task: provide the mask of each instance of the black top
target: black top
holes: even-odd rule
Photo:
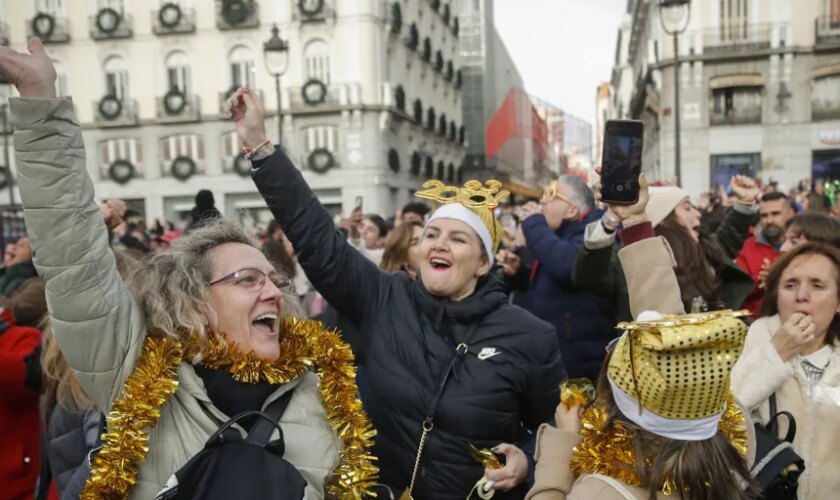
[[[202,380],[209,398],[215,406],[229,417],[233,417],[243,412],[262,409],[263,404],[272,393],[278,389],[279,384],[272,384],[268,382],[260,382],[253,384],[236,381],[230,373],[224,370],[212,369],[199,365],[193,365],[194,370]],[[253,415],[241,419],[237,422],[248,432],[257,421],[257,416]]]
[[[419,500],[463,500],[483,473],[483,467],[470,457],[468,444],[486,448],[503,442],[514,443],[525,449],[533,446],[533,430],[551,419],[558,403],[559,385],[565,374],[555,328],[522,309],[508,304],[502,284],[490,274],[480,280],[473,295],[459,303],[431,295],[423,286],[421,278],[414,282],[404,273],[385,274],[352,247],[335,229],[332,219],[304,181],[298,170],[280,150],[258,163],[251,175],[275,218],[297,250],[300,263],[313,285],[335,309],[358,328],[370,385],[370,397],[365,405],[378,432],[374,453],[379,459],[381,482],[390,485],[399,494],[409,485],[421,434],[421,425],[459,342],[468,343],[468,352],[447,381],[424,452],[413,497]],[[494,500],[523,499],[528,487],[524,483],[510,492],[497,491]]]

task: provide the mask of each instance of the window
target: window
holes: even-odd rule
[[[121,12],[125,10],[124,5],[124,0],[97,0],[97,9],[99,10],[103,9],[108,8]]]
[[[114,139],[109,139],[100,143],[100,156],[102,166],[108,168],[115,160],[126,160],[130,162],[134,165],[140,165],[143,161],[142,148],[139,140],[132,138],[116,138]]]
[[[814,80],[813,100],[815,104],[835,107],[840,106],[840,74],[835,74],[818,78]]]
[[[337,131],[336,127],[330,126],[316,126],[303,129],[304,149],[307,154],[317,149],[324,148],[332,152],[337,151]]]
[[[190,87],[190,72],[189,63],[186,54],[180,51],[174,51],[167,56],[166,61],[168,90],[177,89],[182,93],[186,95]]]
[[[202,162],[205,158],[204,143],[203,138],[196,134],[184,134],[167,137],[162,139],[160,144],[163,160],[169,162],[180,156],[186,156],[198,162]]]
[[[304,152],[308,154],[317,149],[324,148],[333,153],[337,152],[337,128],[333,126],[315,126],[306,128],[302,130],[304,148]]]
[[[114,56],[107,59],[104,64],[105,86],[105,94],[114,96],[121,101],[125,100],[129,96],[128,79],[128,71],[124,60],[118,56]]]
[[[312,40],[306,46],[304,52],[306,79],[317,79],[329,85],[330,80],[330,63],[329,46],[322,40]]]
[[[222,153],[225,158],[233,158],[239,155],[241,151],[241,147],[236,130],[222,135]]]
[[[65,15],[65,0],[36,0],[36,9],[38,12],[42,12],[55,15]]]
[[[745,154],[737,154],[711,155],[710,159],[711,165],[711,185],[715,190],[719,186],[728,186],[732,177],[736,175],[743,175],[755,178],[761,167],[761,157],[760,153],[749,153]]]
[[[251,51],[246,47],[242,46],[238,46],[231,50],[229,58],[230,64],[231,88],[236,88],[242,86],[255,87],[254,74],[254,60]]]
[[[53,60],[53,65],[55,69],[57,77],[56,78],[56,93],[58,97],[65,97],[70,95],[68,87],[68,82],[67,75],[61,63],[57,61]]]
[[[728,124],[761,123],[762,102],[761,87],[746,86],[744,87],[726,87],[713,90],[711,121],[711,125]]]
[[[747,37],[748,19],[748,0],[719,0],[719,18],[722,41],[733,40],[740,40]]]

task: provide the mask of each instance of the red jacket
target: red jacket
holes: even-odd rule
[[[38,395],[24,384],[26,373],[24,357],[33,352],[40,342],[41,334],[39,330],[30,327],[10,326],[0,334],[0,433],[2,445],[0,449],[0,485],[2,485],[2,498],[11,500],[32,499],[39,471],[40,457]]]
[[[764,295],[764,289],[758,288],[758,279],[764,259],[766,259],[772,264],[778,258],[778,250],[764,238],[760,231],[758,234],[746,240],[739,254],[735,260],[736,264],[751,276],[756,284],[743,303],[743,308],[749,310],[752,315],[752,319],[757,319],[759,314]]]

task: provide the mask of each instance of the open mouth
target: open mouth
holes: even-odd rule
[[[438,257],[434,257],[429,260],[431,267],[435,270],[444,270],[448,269],[453,265],[448,260]]]
[[[252,321],[252,324],[256,330],[267,335],[274,335],[277,331],[277,327],[278,315],[274,313],[266,313],[260,315]]]

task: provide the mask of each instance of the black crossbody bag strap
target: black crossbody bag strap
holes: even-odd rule
[[[468,345],[465,343],[460,343],[456,348],[456,352],[445,371],[440,383],[437,391],[430,405],[426,416],[422,424],[422,431],[411,479],[411,483],[407,492],[410,499],[412,495],[422,455],[427,437],[434,427],[434,417],[444,391],[447,382],[450,378],[456,367],[466,356],[468,352]]]
[[[279,419],[283,414],[288,406],[293,395],[294,389],[291,389],[274,401],[270,403],[262,413],[269,417],[270,421],[263,419],[258,419],[247,436],[246,441],[255,444],[267,444],[273,432],[277,428],[274,423],[279,423]]]

